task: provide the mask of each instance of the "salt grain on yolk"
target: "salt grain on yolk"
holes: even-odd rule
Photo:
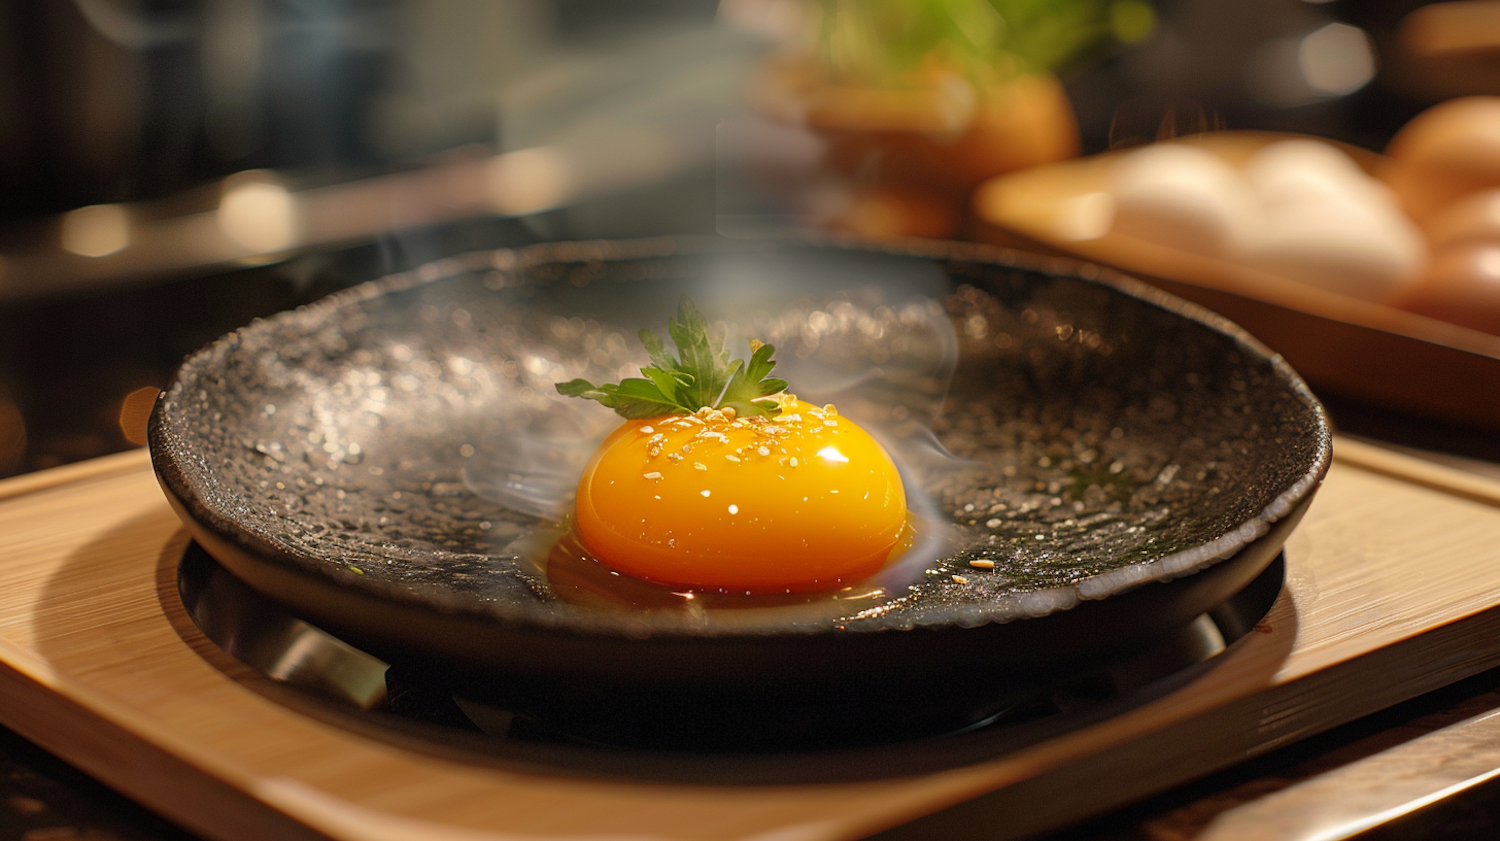
[[[578,534],[585,548],[602,562],[621,573],[673,586],[758,593],[827,589],[871,575],[884,565],[903,532],[906,510],[904,490],[892,459],[869,434],[833,411],[787,397],[777,418],[728,418],[716,411],[627,422],[604,441],[588,465],[578,487],[576,514]]]

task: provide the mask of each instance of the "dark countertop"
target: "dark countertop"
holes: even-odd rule
[[[187,841],[194,837],[30,743],[9,729],[0,727],[0,838],[24,841]]]

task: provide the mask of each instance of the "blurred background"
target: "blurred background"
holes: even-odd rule
[[[1500,3],[1389,0],[592,0],[65,0],[0,5],[0,476],[36,470],[140,445],[150,403],[185,354],[241,324],[364,281],[463,251],[555,240],[683,234],[761,235],[810,228],[874,235],[969,237],[968,197],[980,182],[1006,172],[1214,129],[1256,129],[1311,134],[1379,151],[1412,116],[1450,97],[1500,93]]]

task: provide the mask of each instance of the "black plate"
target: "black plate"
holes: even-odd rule
[[[1158,699],[1210,670],[1227,646],[1253,632],[1281,592],[1286,564],[1279,557],[1249,586],[1206,615],[1124,659],[1024,697],[983,725],[918,739],[865,739],[863,744],[830,744],[822,732],[777,731],[779,739],[726,738],[719,709],[687,709],[688,720],[666,735],[639,711],[613,712],[606,728],[598,715],[565,722],[453,695],[450,687],[380,661],[287,614],[284,607],[245,585],[190,541],[178,567],[178,590],[183,608],[206,637],[271,681],[294,691],[273,693],[277,700],[369,736],[412,748],[479,762],[492,761],[555,772],[695,784],[763,784],[826,783],[923,775],[983,761],[1097,722]]]
[[[238,330],[189,358],[156,408],[149,438],[160,481],[196,538],[232,572],[310,621],[391,662],[436,671],[468,692],[563,718],[606,717],[613,706],[658,710],[665,731],[684,706],[715,705],[729,728],[813,720],[835,732],[919,732],[987,718],[1022,690],[1122,655],[1186,624],[1243,588],[1270,564],[1328,467],[1330,435],[1324,414],[1299,377],[1238,328],[1190,304],[1088,265],[1037,261],[1002,250],[953,245],[898,251],[855,246],[656,241],[546,246],[465,256],[376,282]],[[685,290],[734,333],[772,340],[795,392],[839,410],[884,439],[902,467],[920,538],[909,554],[868,583],[809,600],[684,599],[640,584],[599,585],[600,569],[547,567],[582,462],[616,419],[606,409],[556,397],[551,383],[580,376],[604,380],[642,362],[636,328],[660,325]]]

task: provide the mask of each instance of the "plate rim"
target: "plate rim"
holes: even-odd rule
[[[1283,358],[1227,318],[1113,269],[1070,258],[1038,255],[992,245],[924,240],[872,241],[855,237],[797,236],[735,241],[720,237],[656,237],[643,239],[564,242],[471,252],[441,259],[353,286],[306,305],[256,320],[213,341],[188,356],[159,395],[148,424],[148,447],[159,484],[181,517],[224,544],[297,575],[310,576],[334,587],[453,617],[479,619],[520,630],[561,631],[635,639],[650,637],[694,638],[799,636],[826,633],[829,628],[790,626],[704,627],[683,623],[656,622],[579,608],[563,619],[536,612],[485,610],[483,604],[448,598],[436,603],[393,583],[333,575],[325,561],[287,551],[205,504],[178,462],[166,416],[172,402],[194,381],[200,371],[238,346],[244,333],[264,324],[316,319],[321,313],[452,278],[467,271],[513,271],[540,264],[615,259],[656,259],[704,254],[725,248],[776,250],[796,247],[944,261],[981,263],[1101,285],[1219,333],[1272,370],[1309,412],[1315,424],[1316,450],[1310,466],[1263,509],[1216,540],[1039,592],[1075,591],[1070,603],[1034,616],[984,617],[979,625],[1006,624],[1045,617],[1150,584],[1188,576],[1229,559],[1264,535],[1277,521],[1301,511],[1326,475],[1331,461],[1332,430],[1325,410],[1302,378]],[[1114,572],[1155,567],[1155,571],[1105,588],[1084,586]],[[913,623],[911,627],[857,628],[860,634],[898,633],[915,628],[950,627],[952,620]]]

